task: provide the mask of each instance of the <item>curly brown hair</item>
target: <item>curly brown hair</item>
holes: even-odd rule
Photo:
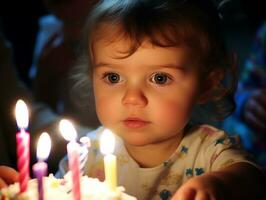
[[[183,45],[187,46],[193,53],[193,59],[197,59],[201,69],[201,77],[205,84],[205,90],[208,91],[205,95],[207,100],[196,108],[193,116],[202,119],[201,115],[208,116],[208,120],[221,119],[233,112],[234,108],[233,96],[236,86],[236,74],[234,61],[231,56],[227,53],[221,33],[219,23],[219,17],[211,1],[205,0],[111,0],[113,1],[103,0],[92,10],[91,14],[88,18],[84,28],[84,38],[81,57],[78,64],[79,70],[75,77],[79,80],[77,86],[88,86],[89,77],[93,71],[92,50],[93,43],[97,41],[100,37],[106,37],[106,34],[110,35],[116,29],[115,35],[130,39],[131,45],[125,55],[130,56],[139,48],[144,40],[148,38],[152,45],[163,47],[173,47]],[[114,26],[120,29],[111,28]]]

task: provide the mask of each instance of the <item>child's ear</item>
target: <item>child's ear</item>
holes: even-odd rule
[[[199,96],[197,103],[199,104],[203,104],[209,101],[216,100],[222,94],[218,94],[221,92],[221,81],[224,79],[225,75],[225,70],[221,69],[216,69],[209,73],[210,74],[206,77],[208,78],[203,78],[202,76],[203,82]]]

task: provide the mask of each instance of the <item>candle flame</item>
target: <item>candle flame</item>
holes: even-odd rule
[[[29,113],[27,107],[27,106],[23,100],[19,99],[16,104],[15,111],[15,113],[17,125],[20,129],[26,129],[28,127],[29,119]]]
[[[38,160],[46,160],[48,157],[50,153],[51,147],[51,140],[49,134],[45,132],[43,132],[39,138],[37,146],[37,156]]]
[[[103,154],[107,155],[105,154],[112,154],[114,150],[115,144],[115,138],[111,130],[107,129],[105,129],[102,134],[100,138],[100,150]]]
[[[64,119],[60,121],[59,126],[60,131],[65,140],[69,141],[74,140],[76,140],[77,136],[77,133],[72,123],[69,121],[65,119]]]

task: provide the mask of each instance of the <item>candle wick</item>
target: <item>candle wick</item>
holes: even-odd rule
[[[21,128],[21,134],[25,134],[26,133],[25,128]]]

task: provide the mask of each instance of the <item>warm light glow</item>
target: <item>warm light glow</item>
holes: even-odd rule
[[[29,113],[27,107],[27,106],[23,100],[19,99],[16,104],[15,111],[15,113],[17,125],[20,129],[26,129],[28,127],[29,119]]]
[[[103,154],[107,155],[108,154],[112,154],[114,150],[115,144],[115,138],[113,134],[109,129],[105,129],[102,134],[100,140],[100,150]]]
[[[65,140],[69,141],[74,140],[76,140],[77,136],[77,133],[73,125],[70,121],[64,119],[60,121],[59,126],[60,131]]]
[[[51,140],[49,134],[45,132],[43,132],[39,138],[37,146],[37,159],[42,161],[47,159],[50,153],[51,147]]]

